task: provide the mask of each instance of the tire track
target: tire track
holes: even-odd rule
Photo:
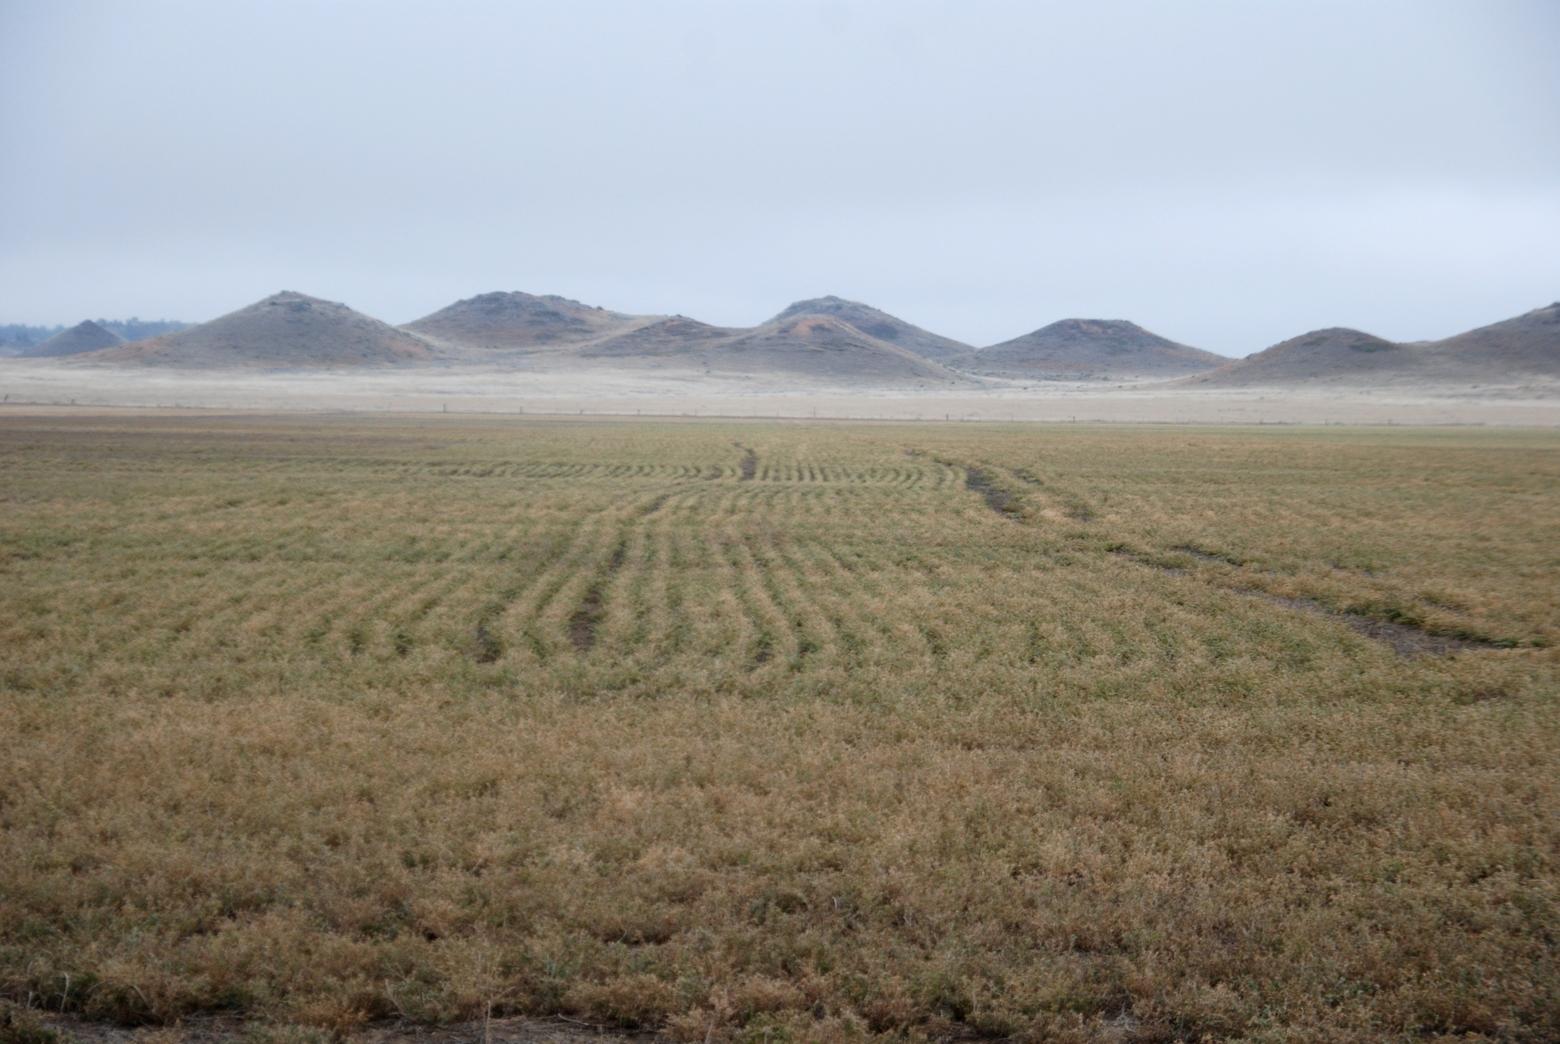
[[[593,648],[606,611],[606,589],[624,565],[628,554],[627,538],[626,534],[620,536],[605,565],[590,582],[579,604],[568,620],[568,637],[577,652],[584,653]]]
[[[739,481],[753,481],[757,473],[759,463],[757,455],[754,450],[739,443],[733,442],[734,446],[744,452],[739,464]]]

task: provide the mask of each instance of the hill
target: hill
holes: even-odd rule
[[[682,316],[673,316],[652,322],[580,347],[575,354],[583,358],[604,359],[628,359],[638,357],[666,360],[684,359],[691,364],[703,365],[703,356],[710,349],[741,334],[742,330],[714,326]]]
[[[807,316],[828,316],[841,320],[873,338],[903,348],[923,357],[943,362],[971,351],[971,346],[927,331],[870,306],[831,295],[793,303],[773,318],[770,322],[782,322]]]
[[[1354,330],[1336,328],[1314,331],[1283,342],[1185,382],[1208,387],[1370,385],[1485,386],[1560,379],[1560,307],[1559,303],[1437,341],[1400,344]]]
[[[1212,369],[1228,361],[1225,357],[1169,340],[1126,320],[1064,319],[1022,336],[957,357],[951,361],[955,367],[977,373],[1003,376],[1054,379],[1113,379],[1178,377]]]
[[[42,354],[33,350],[52,337],[65,332],[67,328],[57,325],[52,327],[13,323],[0,324],[0,356],[38,356]],[[136,317],[121,320],[99,318],[91,321],[92,324],[117,336],[115,341],[95,346],[100,348],[124,341],[138,340],[164,333],[186,328],[189,324],[171,320],[142,320]]]
[[[96,323],[117,334],[125,341],[135,341],[187,329],[191,324],[176,320],[143,320],[135,317],[123,320],[97,319]]]
[[[651,320],[615,312],[554,295],[539,296],[516,291],[484,293],[458,302],[405,325],[402,329],[451,346],[480,349],[545,350],[581,344],[619,333]]]
[[[113,331],[90,319],[80,323],[20,352],[24,357],[54,357],[74,355],[101,350],[123,344],[125,340]]]
[[[826,315],[807,314],[785,319],[777,318],[750,330],[744,331],[714,347],[706,356],[709,368],[729,372],[803,376],[823,380],[876,381],[898,383],[915,381],[945,383],[967,380],[946,367],[898,345],[872,337],[844,320]]]
[[[1351,383],[1404,372],[1416,364],[1411,356],[1420,350],[1412,346],[1401,345],[1361,331],[1347,328],[1327,328],[1306,333],[1279,343],[1243,359],[1230,362],[1215,371],[1188,379],[1188,383],[1229,387],[1257,385],[1270,386],[1304,383]]]
[[[1500,375],[1526,375],[1560,377],[1560,301],[1513,318],[1482,327],[1429,344],[1426,348],[1436,371],[1442,373],[1464,373],[1471,377],[1489,378]]]
[[[808,310],[813,306],[845,305],[844,311],[859,318],[869,314],[896,325],[889,330],[899,338],[925,346],[938,338],[875,310],[833,297],[795,304],[767,322],[752,328],[719,327],[681,316],[645,320],[643,324],[569,349],[566,356],[575,359],[761,376],[798,377],[821,381],[856,381],[873,383],[958,382],[967,379],[912,349],[875,337],[842,317]]]
[[[259,367],[281,369],[348,366],[374,366],[426,362],[434,356],[426,341],[341,305],[286,290],[228,315],[180,331],[80,356],[83,361],[135,365],[159,365],[192,368]]]

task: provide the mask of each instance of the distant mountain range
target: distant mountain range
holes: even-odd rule
[[[690,369],[702,372],[780,374],[837,380],[958,382],[967,379],[938,364],[936,358],[970,350],[967,345],[934,335],[872,308],[834,297],[798,302],[753,329],[717,327],[682,316],[636,316],[588,306],[566,298],[513,292],[484,294],[454,304],[403,327],[451,354],[486,352],[490,363],[502,351],[578,364]]]
[[[69,329],[62,331],[22,352],[25,357],[51,357],[72,355],[100,350],[125,343],[125,339],[108,327],[88,319]]]
[[[1064,319],[1014,339],[953,358],[953,364],[975,373],[1036,379],[1160,379],[1207,371],[1230,361],[1226,357],[1171,341],[1124,320]]]
[[[841,321],[861,332],[880,341],[892,344],[922,357],[945,363],[970,351],[970,345],[929,332],[870,306],[832,296],[826,296],[794,303],[775,316],[772,322],[781,322],[809,316],[827,316]]]
[[[506,349],[529,351],[549,350],[599,339],[643,325],[646,318],[607,311],[554,295],[539,296],[520,292],[491,292],[460,301],[406,325],[402,328],[431,342],[459,348]]]
[[[244,367],[278,369],[373,366],[433,361],[435,351],[422,339],[341,305],[285,290],[238,311],[183,330],[76,356],[76,360],[126,365],[157,365],[196,369]]]
[[[71,332],[62,326],[32,326],[24,324],[0,324],[0,355],[45,356],[72,354],[62,349],[72,344],[80,345],[73,351],[91,351],[93,347],[86,347],[95,335],[59,341],[60,335]],[[134,317],[124,320],[99,319],[87,321],[72,329],[79,329],[89,323],[123,340],[137,340],[184,328],[189,324],[171,320],[143,320]],[[41,351],[44,343],[53,340],[57,342],[47,351]]]
[[[839,383],[928,386],[1024,380],[1165,382],[1196,388],[1337,387],[1414,384],[1468,387],[1560,379],[1560,304],[1434,342],[1396,343],[1353,329],[1314,330],[1237,361],[1183,344],[1121,319],[1065,319],[996,345],[977,348],[921,328],[862,303],[829,296],[796,302],[755,327],[719,327],[680,315],[630,315],[551,295],[496,291],[461,300],[399,328],[338,304],[286,290],[210,322],[127,341],[108,323],[86,321],[27,348],[29,355],[69,356],[81,364],[151,365],[190,369],[323,369],[429,365],[527,369],[615,369],[760,376]]]
[[[1240,360],[1231,361],[1211,371],[1185,379],[1184,384],[1210,388],[1428,385],[1476,387],[1485,384],[1560,377],[1560,307],[1558,303],[1438,341],[1397,343],[1356,330],[1341,328],[1320,329],[1282,342]]]

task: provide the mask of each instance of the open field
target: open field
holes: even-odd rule
[[[1546,431],[658,422],[411,416],[0,415],[0,997],[93,1020],[164,1025],[205,1013],[344,1034],[395,1019],[426,1023],[533,1014],[660,1031],[676,1039],[1373,1040],[1449,1037],[1539,1041],[1560,1037],[1560,781],[1560,435]]]

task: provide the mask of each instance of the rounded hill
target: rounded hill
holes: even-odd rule
[[[30,357],[54,357],[74,355],[95,351],[123,344],[124,339],[111,330],[90,319],[57,334],[21,353]]]
[[[399,365],[427,361],[434,355],[426,341],[340,304],[285,290],[223,317],[179,331],[89,354],[83,361],[136,365],[159,365],[195,369],[234,367],[284,369]]]
[[[462,300],[405,325],[402,329],[454,346],[482,349],[544,349],[586,343],[629,329],[644,319],[588,305],[556,295],[534,295],[518,291],[486,293]]]
[[[903,348],[923,357],[939,361],[946,361],[972,350],[967,344],[932,333],[873,307],[831,295],[795,302],[775,316],[770,322],[782,322],[807,316],[828,316],[838,319],[877,340]]]
[[[998,376],[1076,380],[1095,379],[1170,378],[1210,370],[1226,362],[1227,358],[1164,338],[1129,321],[1073,318],[1057,321],[1025,335],[959,357],[953,365],[974,372]]]

